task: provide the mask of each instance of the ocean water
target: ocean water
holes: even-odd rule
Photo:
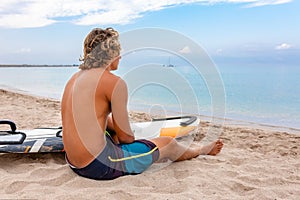
[[[0,69],[0,88],[5,88],[15,90],[20,90],[27,93],[39,96],[52,98],[55,99],[61,99],[63,90],[65,85],[72,74],[79,70],[75,67],[8,67],[8,68],[4,67]]]
[[[300,71],[300,67],[274,66],[270,67],[256,66],[226,66],[218,67],[219,75],[202,74],[186,63],[172,67],[166,67],[159,64],[152,64],[135,67],[126,66],[122,67],[114,73],[124,78],[128,85],[129,95],[129,109],[134,110],[140,110],[148,112],[167,112],[190,113],[210,116],[215,115],[232,119],[249,121],[264,124],[296,128],[300,129],[300,89],[299,85]],[[5,88],[17,90],[21,90],[30,94],[58,99],[61,99],[63,90],[66,83],[73,73],[79,70],[77,67],[2,67],[0,70],[0,88]],[[220,77],[222,82],[221,89],[219,85],[208,84],[207,80],[209,76]],[[214,96],[215,91],[219,91],[218,95]],[[224,93],[222,96],[222,89]]]

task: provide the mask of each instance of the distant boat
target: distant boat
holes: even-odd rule
[[[170,59],[170,58],[169,56],[168,63],[167,65],[163,65],[163,67],[175,67],[175,65],[171,64]]]

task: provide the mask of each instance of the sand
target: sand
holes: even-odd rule
[[[169,164],[164,167],[160,164],[155,164],[151,169],[140,175],[123,177],[110,181],[98,181],[86,179],[78,176],[71,171],[65,162],[63,153],[49,154],[0,154],[0,199],[129,199],[254,199],[300,199],[300,134],[297,130],[277,128],[269,129],[252,125],[237,125],[227,122],[221,126],[202,120],[199,131],[194,137],[194,144],[200,144],[203,137],[212,132],[221,132],[221,137],[224,142],[224,149],[218,156],[201,156],[188,161]],[[13,120],[17,125],[19,129],[30,129],[43,126],[60,126],[60,105],[59,101],[36,97],[0,90],[0,118]],[[146,120],[150,117],[145,114],[131,112],[132,120]]]

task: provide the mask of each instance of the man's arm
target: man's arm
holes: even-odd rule
[[[115,129],[113,123],[112,115],[110,114],[107,119],[107,125],[106,129],[109,133],[112,138],[116,144],[119,144],[120,143],[115,131]]]
[[[107,122],[107,129],[113,131],[115,130],[113,123],[112,115],[110,115],[112,114],[108,115]]]
[[[131,143],[133,142],[135,138],[130,126],[128,115],[127,107],[128,95],[127,86],[125,82],[121,79],[119,79],[116,85],[112,94],[111,103],[112,111],[113,127],[120,143]]]

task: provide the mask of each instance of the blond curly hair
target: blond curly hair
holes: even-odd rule
[[[89,33],[85,39],[84,44],[84,57],[79,60],[84,62],[78,67],[83,70],[94,68],[105,67],[111,64],[116,57],[120,55],[120,49],[121,51],[119,40],[119,35],[117,31],[116,31],[112,28],[100,29],[102,28],[95,28]]]

